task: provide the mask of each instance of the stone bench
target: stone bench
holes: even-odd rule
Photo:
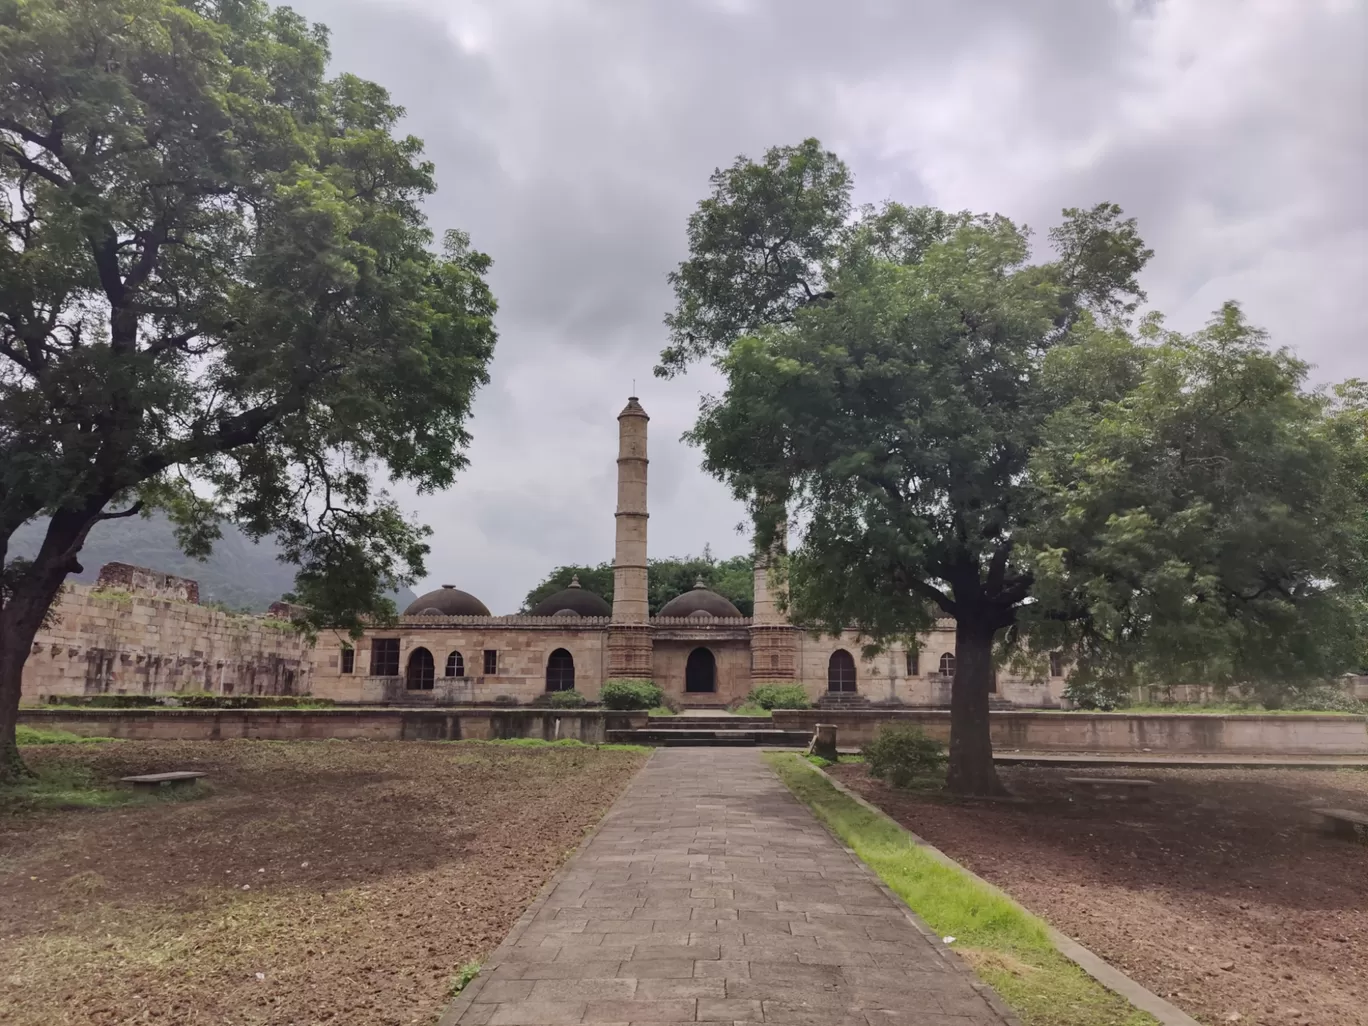
[[[1115,791],[1144,800],[1148,799],[1150,790],[1154,785],[1154,781],[1146,779],[1101,777],[1065,777],[1066,782],[1091,793],[1102,791]]]
[[[1355,839],[1361,834],[1368,838],[1368,814],[1351,810],[1337,809],[1314,809],[1314,813],[1324,819],[1331,832],[1338,836]]]
[[[161,773],[138,775],[120,778],[120,782],[132,785],[136,788],[159,788],[165,785],[174,787],[189,784],[207,776],[205,772],[187,771],[173,771]]]

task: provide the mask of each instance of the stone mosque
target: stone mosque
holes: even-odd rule
[[[649,614],[647,585],[648,495],[647,413],[633,396],[620,414],[613,603],[574,583],[541,602],[528,614],[494,617],[478,598],[450,584],[417,598],[388,628],[369,630],[359,639],[320,636],[313,658],[311,685],[313,695],[348,703],[395,702],[409,704],[530,703],[549,692],[573,689],[593,700],[606,679],[652,679],[679,707],[720,708],[740,703],[754,686],[765,683],[802,684],[813,701],[823,705],[894,704],[948,706],[955,661],[953,621],[945,619],[920,639],[918,651],[899,645],[866,659],[856,632],[818,636],[790,624],[776,602],[765,557],[754,563],[754,616],[747,618],[725,597],[699,584],[671,600],[653,617]],[[1059,706],[1064,678],[1054,671],[1042,681],[1003,677],[997,682],[998,702],[1022,706]]]

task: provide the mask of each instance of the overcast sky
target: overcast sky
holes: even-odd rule
[[[845,158],[855,174],[856,199],[1000,212],[1044,234],[1065,207],[1114,200],[1136,217],[1156,255],[1143,279],[1152,303],[1179,329],[1196,328],[1227,297],[1312,364],[1315,381],[1368,375],[1365,105],[1368,5],[1358,0],[680,0],[304,0],[292,6],[331,28],[334,67],[378,81],[408,110],[407,129],[425,140],[440,185],[427,210],[436,231],[459,226],[492,258],[500,338],[488,385],[475,404],[470,468],[448,493],[403,501],[435,529],[426,588],[449,582],[480,596],[496,614],[515,611],[527,590],[555,565],[611,559],[617,414],[635,385],[651,419],[650,546],[652,556],[745,552],[741,507],[699,470],[699,454],[678,441],[716,377],[704,369],[668,382],[651,377],[672,296],[664,277],[685,255],[684,225],[716,166],[812,135]]]

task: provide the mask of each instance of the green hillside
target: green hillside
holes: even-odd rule
[[[223,536],[203,563],[180,552],[170,524],[163,516],[155,514],[147,520],[139,517],[100,522],[93,528],[79,558],[85,570],[71,579],[93,584],[103,563],[118,561],[198,580],[201,603],[219,602],[235,609],[263,611],[293,588],[295,568],[276,559],[279,551],[271,540],[255,543],[230,524],[223,525]],[[12,537],[9,552],[10,557],[31,557],[40,545],[46,522],[36,521],[25,525]],[[416,596],[406,587],[393,596],[401,609]]]

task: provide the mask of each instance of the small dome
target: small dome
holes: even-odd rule
[[[707,588],[701,578],[698,578],[693,589],[676,597],[665,604],[657,614],[662,617],[695,617],[702,618],[708,616],[727,618],[738,618],[743,616],[736,606],[723,596]]]
[[[487,616],[491,615],[489,609],[478,598],[451,585],[443,585],[442,588],[420,596],[405,609],[403,615]]]
[[[611,607],[607,601],[600,596],[583,588],[576,574],[567,588],[544,599],[533,608],[530,615],[539,616],[564,616],[607,617],[611,615]]]

